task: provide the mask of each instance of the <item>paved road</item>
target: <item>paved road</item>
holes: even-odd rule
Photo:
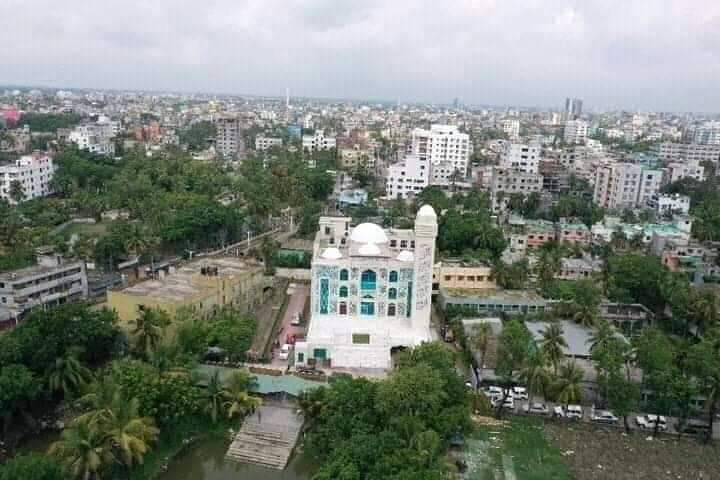
[[[286,342],[288,335],[305,335],[308,319],[304,317],[300,326],[294,326],[290,323],[297,313],[302,314],[309,296],[309,285],[302,283],[291,283],[287,290],[290,297],[287,308],[283,317],[281,326],[277,338],[277,344],[281,346]],[[287,360],[279,360],[280,347],[273,350],[274,357],[272,362],[273,366],[284,366],[288,364]]]

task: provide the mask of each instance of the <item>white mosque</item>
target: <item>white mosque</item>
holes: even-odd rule
[[[350,217],[320,217],[320,229],[315,238],[312,266],[311,315],[306,341],[295,344],[295,365],[305,365],[311,362],[327,367],[362,368],[390,368],[392,349],[418,345],[431,339],[430,326],[432,278],[437,227],[437,216],[431,206],[425,205],[418,211],[413,230],[389,229],[385,230],[376,224],[366,223],[350,228]]]

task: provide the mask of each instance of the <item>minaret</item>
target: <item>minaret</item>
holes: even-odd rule
[[[412,299],[411,320],[413,329],[428,336],[429,341],[429,330],[431,311],[432,279],[434,262],[435,244],[438,231],[437,216],[433,208],[429,205],[424,205],[417,213],[414,230],[415,234],[414,275],[412,289]]]

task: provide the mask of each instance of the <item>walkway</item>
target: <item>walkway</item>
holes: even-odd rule
[[[303,418],[295,409],[281,406],[260,406],[255,413],[245,419],[241,428],[235,437],[226,455],[228,459],[244,463],[252,464],[280,470],[285,468],[290,458],[299,436],[303,422]]]

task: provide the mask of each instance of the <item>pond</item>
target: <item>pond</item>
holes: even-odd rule
[[[251,465],[236,463],[225,459],[225,454],[228,447],[228,442],[221,439],[209,439],[199,443],[186,453],[174,459],[165,473],[159,476],[157,480],[309,480],[317,469],[316,465],[303,455],[297,455],[292,458],[287,468],[283,471],[279,471]]]

